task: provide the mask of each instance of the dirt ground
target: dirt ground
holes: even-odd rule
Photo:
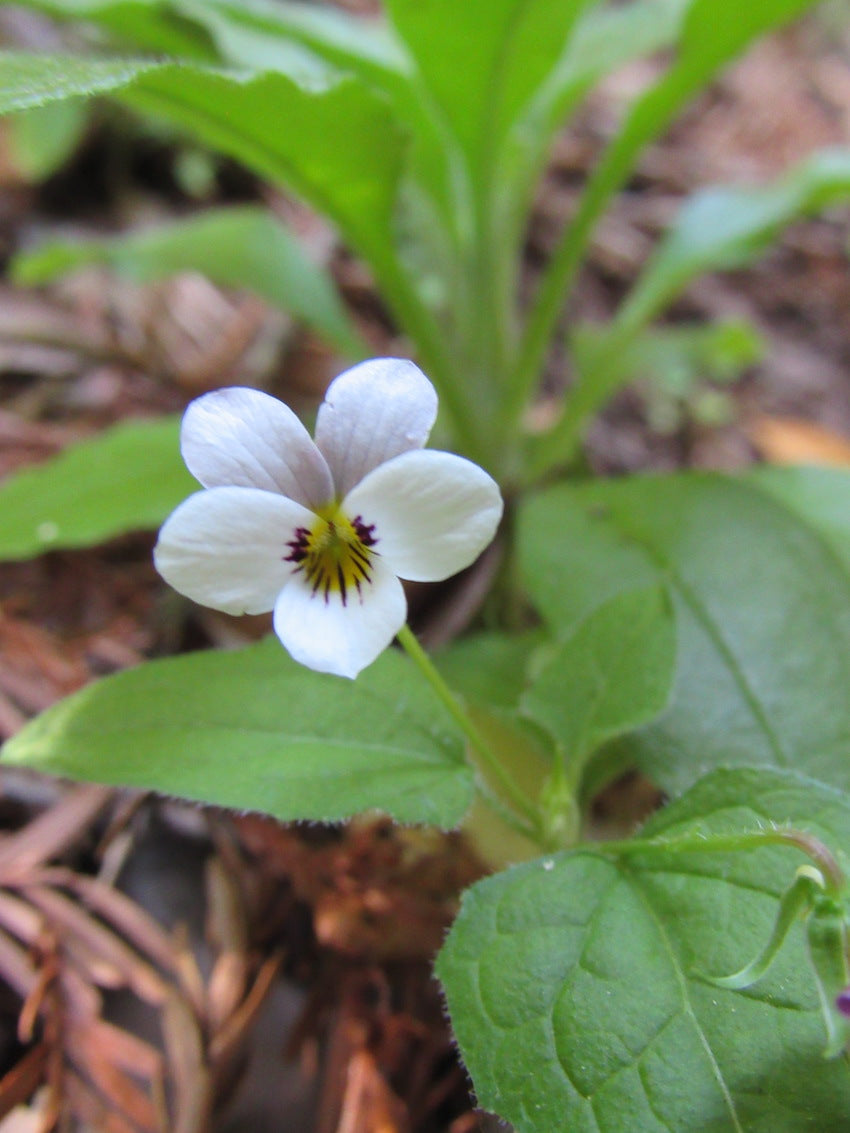
[[[491,1127],[475,1112],[429,967],[457,905],[458,895],[483,869],[463,839],[366,820],[343,827],[292,826],[88,786],[76,787],[0,770],[0,922],[15,920],[25,947],[0,930],[0,1132],[30,1133],[64,1108],[60,1129],[251,1133],[471,1133]],[[180,410],[198,392],[230,383],[259,384],[299,408],[315,403],[338,363],[321,343],[252,296],[223,291],[192,274],[140,289],[93,269],[44,290],[23,291],[0,279],[0,476],[39,461],[118,420]],[[657,416],[665,395],[645,381],[618,398],[591,430],[587,456],[600,473],[695,466],[734,469],[757,459],[850,460],[850,281],[846,209],[794,225],[756,268],[699,280],[670,313],[671,322],[746,318],[766,340],[766,355],[712,403],[723,411],[707,422],[684,400]],[[783,36],[762,43],[691,108],[666,140],[652,147],[598,235],[570,317],[603,319],[622,296],[685,193],[708,182],[767,179],[823,145],[850,145],[850,36],[835,7]],[[0,737],[7,737],[48,704],[104,674],[185,649],[240,644],[267,632],[267,618],[233,619],[202,610],[178,613],[151,565],[152,534],[133,534],[93,550],[51,553],[31,562],[0,564]],[[30,184],[15,168],[0,132],[0,259],[56,231],[90,236],[215,203],[262,200],[293,221],[330,268],[376,353],[405,353],[363,267],[346,255],[323,223],[231,163],[218,162],[204,198],[192,198],[179,176],[179,149],[99,107],[76,154],[44,184]],[[556,145],[528,237],[527,270],[530,286],[627,100],[655,66],[641,63],[606,84]],[[474,596],[456,589],[412,598],[419,628],[444,638],[473,616]],[[0,42],[45,34],[40,23],[3,17]],[[569,382],[568,367],[556,351],[545,379],[551,389]]]

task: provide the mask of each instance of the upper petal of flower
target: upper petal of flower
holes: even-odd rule
[[[296,661],[317,671],[353,678],[388,646],[406,619],[406,599],[400,582],[392,571],[377,557],[372,564],[370,582],[362,587],[362,595],[351,594],[344,605],[339,593],[332,593],[327,600],[319,593],[314,594],[309,584],[299,575],[293,575],[280,593],[274,608],[274,628],[282,643]]]
[[[498,486],[492,478],[477,465],[456,455],[430,450],[405,453],[376,468],[347,495],[342,508],[352,519],[360,517],[365,525],[375,525],[375,551],[400,577],[414,581],[439,581],[468,566],[492,540],[502,514],[503,504]]]
[[[218,487],[193,494],[179,506],[162,527],[154,553],[155,564],[161,575],[178,591],[201,604],[233,614],[267,612],[273,608],[278,595],[291,576],[293,567],[285,558],[296,528],[311,524],[315,519],[314,514],[294,501],[275,493],[247,487]]]
[[[283,494],[307,506],[319,507],[333,498],[332,478],[326,462],[295,413],[281,401],[263,392],[243,387],[232,387],[207,393],[189,404],[183,419],[181,434],[181,452],[191,473],[207,488],[229,485],[258,488]]]
[[[414,363],[404,359],[381,358],[364,362],[344,372],[331,383],[318,413],[316,428],[316,443],[330,466],[338,496],[343,497],[367,474],[382,463],[412,449],[419,449],[425,444],[437,415],[437,396],[431,383]]]

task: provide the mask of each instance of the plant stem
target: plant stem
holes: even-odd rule
[[[636,838],[630,840],[597,844],[593,851],[620,856],[628,856],[657,850],[686,853],[711,853],[754,850],[769,845],[785,844],[793,846],[807,855],[822,873],[827,890],[832,895],[844,893],[847,884],[844,874],[834,856],[825,844],[809,833],[790,828],[774,828],[735,835],[687,834],[668,838],[662,837],[646,839]]]
[[[398,264],[388,258],[384,264],[372,263],[378,281],[400,324],[415,344],[422,362],[439,394],[444,411],[451,424],[452,430],[465,455],[481,463],[488,463],[488,452],[476,424],[476,416],[464,389],[464,385],[446,345],[438,324],[415,290],[406,274]]]
[[[428,682],[477,753],[483,767],[509,799],[514,808],[530,822],[535,837],[540,833],[540,816],[534,803],[505,770],[501,762],[465,711],[418,641],[408,625],[404,625],[397,635],[399,642]]]

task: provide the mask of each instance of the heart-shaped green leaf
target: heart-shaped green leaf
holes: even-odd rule
[[[678,663],[670,706],[658,720],[623,740],[624,757],[639,764],[664,788],[676,794],[713,766],[744,763],[796,768],[844,788],[850,787],[850,697],[850,579],[838,558],[811,527],[759,490],[730,478],[700,474],[638,478],[551,489],[530,500],[520,512],[519,543],[522,571],[532,597],[552,630],[562,637],[610,597],[643,586],[665,584],[673,597],[678,629]]]
[[[791,773],[744,769],[714,773],[652,821],[644,837],[670,839],[668,848],[618,856],[590,846],[525,864],[472,886],[437,963],[457,1038],[481,1105],[510,1120],[520,1133],[788,1133],[841,1133],[850,1111],[850,1068],[846,1058],[824,1059],[826,1035],[815,978],[807,958],[802,925],[794,926],[769,974],[746,990],[719,989],[702,976],[735,971],[760,951],[771,934],[781,894],[804,859],[797,848],[769,846],[746,852],[677,852],[674,839],[690,834],[690,841],[757,832],[773,822],[799,824],[837,849],[850,851],[850,804],[844,794]]]

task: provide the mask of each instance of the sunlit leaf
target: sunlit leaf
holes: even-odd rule
[[[393,23],[410,50],[425,83],[439,105],[461,145],[477,178],[485,171],[488,153],[496,151],[506,132],[564,51],[573,24],[588,0],[563,0],[555,5],[549,0],[468,0],[460,5],[451,0],[389,0],[388,9]]]
[[[225,71],[190,63],[161,63],[150,60],[104,60],[5,53],[0,58],[0,113],[79,95],[111,93],[143,111],[161,115],[191,132],[207,144],[246,163],[261,174],[290,187],[336,222],[354,248],[381,264],[392,257],[392,220],[406,142],[384,98],[327,66],[319,77],[313,72],[290,77],[280,72]]]

